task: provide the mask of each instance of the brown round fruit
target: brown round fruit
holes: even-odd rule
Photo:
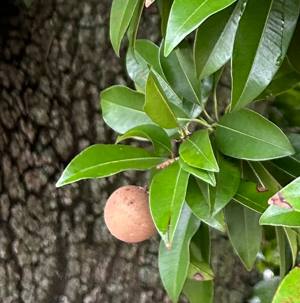
[[[150,212],[149,205],[149,195],[145,190],[137,186],[123,186],[115,191],[109,198],[104,209],[104,220],[111,234],[120,240],[131,243],[143,241],[154,235],[156,231]]]

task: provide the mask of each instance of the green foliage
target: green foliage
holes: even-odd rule
[[[192,303],[213,302],[213,283],[214,275],[210,267],[210,227],[227,233],[235,251],[249,271],[254,265],[259,251],[265,252],[260,243],[272,229],[279,250],[280,275],[283,280],[273,298],[279,283],[279,278],[263,282],[254,288],[253,299],[258,298],[265,303],[283,302],[282,298],[289,298],[291,302],[299,302],[299,294],[289,286],[299,278],[298,267],[284,277],[296,265],[299,250],[300,218],[300,134],[284,134],[286,129],[299,131],[300,70],[299,57],[300,31],[299,20],[300,0],[291,0],[287,3],[281,0],[189,0],[167,0],[145,1],[146,6],[157,5],[162,19],[161,32],[163,39],[159,46],[147,40],[135,40],[143,8],[143,0],[113,0],[111,13],[110,36],[113,48],[118,55],[123,36],[127,33],[129,43],[126,59],[127,71],[135,86],[135,90],[117,84],[100,93],[102,115],[106,124],[119,134],[116,145],[94,145],[86,149],[71,161],[58,181],[57,187],[88,178],[101,178],[127,170],[151,170],[149,197],[151,214],[156,227],[162,239],[159,250],[159,268],[163,283],[172,301],[176,303],[182,290]],[[216,90],[227,61],[231,61],[232,92],[230,103],[224,112],[220,110]],[[269,119],[248,108],[253,102],[275,97]],[[153,153],[141,148],[118,144],[128,138],[152,142]],[[211,99],[213,103],[209,113],[206,108]],[[196,34],[194,40],[186,37],[192,32]],[[266,253],[266,258],[274,260],[270,253]],[[196,127],[188,128],[193,123]]]

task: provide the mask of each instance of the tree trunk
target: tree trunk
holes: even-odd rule
[[[55,189],[55,183],[64,168],[73,157],[87,146],[97,143],[113,143],[116,135],[104,125],[99,108],[99,92],[110,85],[129,82],[124,71],[124,54],[120,59],[113,53],[108,34],[110,0],[37,0],[27,12],[18,14],[16,9],[7,3],[2,2],[0,12],[10,12],[10,17],[1,13],[0,50],[0,191],[0,301],[4,303],[90,303],[94,302],[109,303],[145,303],[170,302],[161,284],[157,264],[158,236],[139,244],[128,244],[115,240],[106,229],[103,219],[103,206],[109,194],[115,189],[124,184],[148,185],[146,174],[128,172],[105,179],[83,181],[59,189]],[[257,277],[255,271],[249,275],[234,255],[225,234],[214,234],[213,249],[213,267],[216,277],[216,303],[240,303],[244,301]],[[151,7],[144,16],[143,32],[155,42],[158,38],[158,13]],[[188,302],[183,296],[180,302]]]

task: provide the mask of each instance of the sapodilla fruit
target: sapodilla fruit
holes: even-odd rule
[[[149,206],[149,195],[143,188],[136,186],[123,186],[116,190],[109,198],[104,209],[104,219],[107,227],[113,236],[122,241],[131,243],[143,241],[149,238],[155,234],[156,229],[151,216]]]

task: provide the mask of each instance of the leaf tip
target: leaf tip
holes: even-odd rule
[[[171,250],[172,246],[170,242],[167,242],[166,244],[166,248],[169,250]]]
[[[56,181],[55,187],[58,188],[64,185],[64,183],[62,179],[62,178],[61,176],[57,182]]]

